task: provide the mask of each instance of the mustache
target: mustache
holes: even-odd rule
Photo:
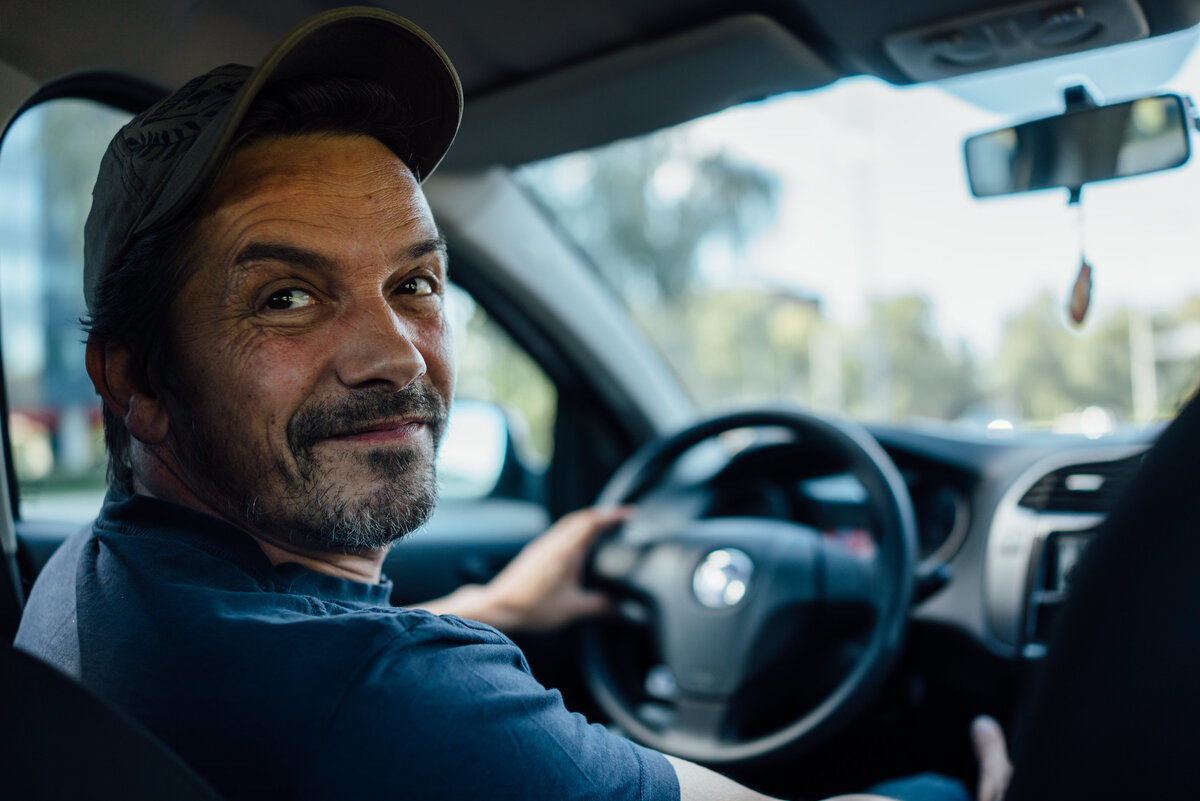
[[[387,419],[412,416],[420,418],[429,427],[435,447],[440,441],[445,428],[448,411],[446,401],[426,384],[414,383],[398,392],[365,392],[349,395],[341,399],[307,406],[298,411],[289,422],[286,432],[289,446],[296,456],[309,454],[314,442],[366,427]]]

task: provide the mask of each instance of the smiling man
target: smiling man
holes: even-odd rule
[[[564,709],[560,696],[535,682],[518,648],[489,625],[391,605],[381,566],[388,547],[425,521],[436,502],[434,461],[455,383],[444,301],[447,250],[420,189],[455,137],[462,95],[450,61],[424,33],[398,17],[375,9],[344,9],[320,14],[289,35],[257,69],[227,65],[196,79],[121,129],[104,157],[85,236],[85,292],[90,313],[86,368],[103,401],[112,486],[98,521],[57,551],[32,593],[17,642],[134,714],[229,798],[763,798],[709,771],[638,746]],[[622,514],[592,510],[572,516],[531,547],[489,587],[467,589],[427,607],[512,626],[548,625],[603,608],[603,600],[580,589],[576,576],[587,543]]]
[[[445,248],[414,176],[381,142],[368,136],[314,133],[259,139],[235,151],[200,211],[193,236],[195,268],[172,305],[172,351],[178,363],[178,400],[147,398],[129,430],[153,454],[143,479],[148,495],[172,499],[245,527],[273,561],[288,558],[314,567],[329,563],[328,554],[339,554],[336,569],[347,578],[378,580],[381,554],[395,539],[423,523],[435,504],[434,458],[455,384],[447,325],[442,306],[447,277]],[[105,391],[102,348],[93,347],[89,357],[90,371],[111,407],[127,408],[128,389]],[[186,409],[184,425],[172,425],[172,405]]]

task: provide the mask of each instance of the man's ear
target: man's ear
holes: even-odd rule
[[[104,342],[89,336],[86,347],[86,368],[91,381],[107,408],[124,421],[132,437],[146,444],[156,444],[165,440],[169,429],[168,415],[160,397],[149,388],[146,378],[127,347]]]

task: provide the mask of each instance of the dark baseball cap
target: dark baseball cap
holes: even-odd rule
[[[425,32],[406,19],[377,8],[349,7],[327,11],[307,19],[286,36],[256,68],[226,64],[198,77],[129,122],[114,137],[101,162],[84,237],[84,291],[90,311],[100,280],[119,265],[135,240],[173,221],[210,187],[225,159],[241,122],[261,90],[277,81],[309,75],[369,78],[394,88],[405,99],[409,113],[404,135],[410,149],[404,161],[418,179],[423,181],[438,165],[454,139],[462,114],[462,90],[457,74],[445,53]]]

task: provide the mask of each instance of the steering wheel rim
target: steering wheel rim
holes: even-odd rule
[[[602,709],[634,739],[658,750],[698,762],[710,764],[741,764],[767,760],[806,749],[833,734],[869,702],[893,665],[903,643],[912,599],[916,558],[915,519],[905,483],[889,457],[867,430],[852,422],[791,409],[775,408],[736,412],[707,419],[639,450],[617,471],[598,497],[601,505],[629,504],[657,484],[682,455],[701,443],[729,430],[754,427],[785,428],[802,441],[844,457],[865,488],[878,526],[876,566],[883,569],[871,578],[883,580],[883,586],[869,589],[881,601],[868,642],[853,667],[827,696],[795,721],[764,735],[736,741],[725,740],[704,721],[704,697],[691,698],[679,714],[685,725],[656,728],[641,720],[621,691],[597,625],[586,627],[583,636],[584,672],[591,691]],[[621,562],[626,570],[645,555],[631,557],[628,536],[623,528],[598,546],[589,565],[594,575],[605,575],[604,563]],[[729,540],[726,550],[740,545],[721,528],[718,533],[701,535],[702,548]],[[830,593],[840,577],[823,564],[814,581],[828,581]],[[689,563],[685,573],[690,576],[700,569]],[[688,611],[694,621],[707,613]],[[788,531],[805,527],[787,522]],[[707,619],[719,626],[718,616]]]

